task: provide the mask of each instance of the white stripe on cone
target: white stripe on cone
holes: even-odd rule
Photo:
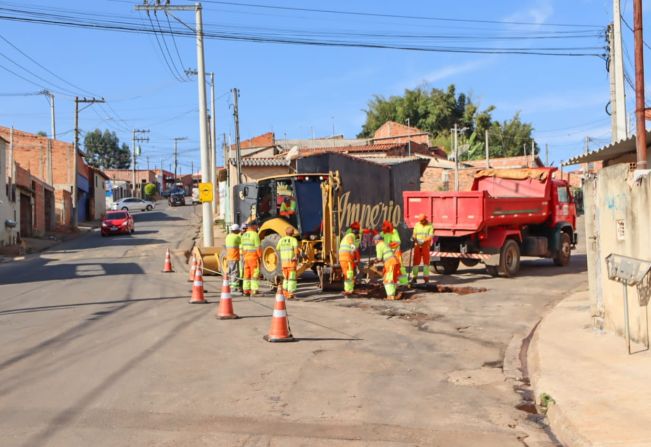
[[[287,317],[287,313],[286,310],[274,310],[273,313],[273,317],[276,318]]]
[[[197,281],[195,280],[193,284],[194,286],[199,287],[203,285],[203,282],[201,281]]]
[[[277,294],[275,297],[276,302],[283,302],[285,301],[285,297],[281,294]]]

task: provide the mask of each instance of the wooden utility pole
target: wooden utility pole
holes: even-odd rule
[[[635,52],[635,79],[636,101],[636,130],[637,169],[647,169],[647,152],[645,120],[645,106],[644,73],[643,44],[643,21],[642,0],[633,0],[634,12],[634,30]]]
[[[240,144],[239,121],[239,110],[238,105],[239,91],[237,88],[233,88],[232,90],[234,102],[234,112],[233,110],[234,119],[236,143],[236,161],[237,183],[238,184],[242,183],[241,166],[241,151]]]

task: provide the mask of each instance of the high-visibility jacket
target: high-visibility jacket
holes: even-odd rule
[[[255,254],[259,257],[261,257],[260,239],[258,233],[252,230],[247,230],[241,237],[241,241],[240,246],[241,254],[245,257]]]
[[[397,243],[398,248],[399,247],[401,243],[400,235],[396,229],[392,229],[394,230],[390,233],[384,233],[383,231],[381,235],[383,240],[387,245],[391,245],[393,243]]]
[[[376,258],[384,262],[386,262],[392,259],[397,261],[394,251],[384,241],[380,241],[376,246]]]
[[[339,252],[339,259],[345,261],[353,261],[357,258],[356,254],[357,250],[357,246],[355,243],[355,235],[351,232],[344,235],[340,243]]]
[[[229,233],[225,239],[226,257],[226,261],[240,261],[240,255],[241,235],[234,233]]]
[[[361,243],[361,239],[359,235],[355,235],[355,234],[351,228],[348,228],[345,233],[345,235],[351,235],[353,236],[353,240],[356,247],[358,249]]]
[[[280,255],[280,258],[283,266],[293,263],[297,262],[298,258],[298,242],[296,238],[292,236],[284,236],[278,241],[276,248]]]
[[[287,204],[283,201],[281,204],[280,209],[280,215],[283,216],[288,217],[296,214],[296,201],[292,199],[291,199],[289,204]]]
[[[414,227],[413,234],[413,239],[420,245],[427,243],[432,241],[433,235],[433,227],[431,223],[423,224],[418,221]]]

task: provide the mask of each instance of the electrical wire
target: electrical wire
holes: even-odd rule
[[[155,28],[149,11],[146,11],[146,14],[151,26],[157,44],[164,61],[169,71],[176,80],[181,81],[183,80],[178,73],[177,70],[173,69],[171,63],[169,62],[158,37],[158,33]]]

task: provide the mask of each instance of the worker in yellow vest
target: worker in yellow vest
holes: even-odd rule
[[[233,224],[230,228],[230,233],[226,236],[225,243],[227,267],[227,274],[226,279],[233,291],[234,291],[239,289],[240,267],[240,247],[241,241],[240,228],[238,224]]]
[[[396,300],[396,283],[400,274],[400,264],[393,250],[387,245],[379,234],[375,235],[373,240],[376,248],[376,257],[379,262],[383,262],[383,281],[388,301],[389,300]]]
[[[290,219],[295,216],[297,207],[296,202],[294,198],[290,196],[285,196],[282,203],[281,202],[280,210],[279,214],[284,217]]]
[[[413,267],[411,273],[411,281],[415,283],[418,278],[418,273],[419,265],[423,272],[424,282],[428,284],[430,273],[430,253],[434,232],[432,224],[428,222],[426,215],[423,213],[416,216],[418,221],[414,227],[412,238],[414,242],[413,253]],[[422,266],[420,265],[422,261]]]
[[[250,296],[257,294],[259,287],[260,266],[261,254],[260,239],[257,230],[257,225],[253,222],[246,226],[246,231],[242,234],[240,248],[244,263],[243,274],[243,295]]]
[[[400,274],[398,280],[399,285],[404,286],[408,286],[409,282],[408,273],[406,268],[403,264],[401,246],[401,239],[397,230],[389,220],[385,220],[382,225],[382,230],[381,235],[383,240],[394,252],[398,261],[400,262]]]
[[[339,262],[341,267],[344,280],[344,295],[349,296],[354,293],[355,271],[360,257],[357,244],[356,243],[356,230],[348,232],[342,237],[339,248]]]
[[[285,236],[281,238],[277,244],[276,249],[280,255],[283,278],[283,288],[284,294],[287,299],[293,299],[297,288],[297,270],[298,256],[300,252],[298,241],[293,235],[294,231],[293,227],[287,227],[285,231]]]

